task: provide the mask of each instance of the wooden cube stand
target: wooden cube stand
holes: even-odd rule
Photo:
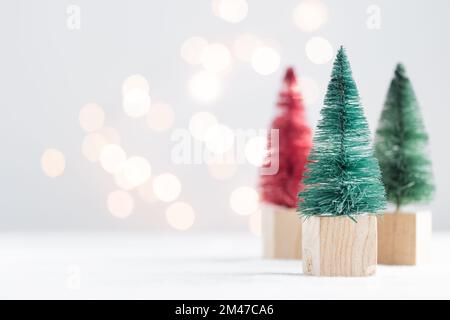
[[[354,216],[356,222],[345,216],[334,217],[328,216],[312,216],[305,219],[302,224],[303,266],[303,273],[316,276],[347,276],[351,277],[368,276],[375,274],[377,261],[377,216],[365,214]]]
[[[262,204],[262,232],[264,252],[264,258],[273,259],[301,259],[301,220],[295,208],[289,208],[266,204]]]
[[[431,244],[432,222],[432,216],[430,211],[422,211],[418,212],[407,212],[387,213],[378,218],[378,261],[381,264],[396,265],[415,265],[429,262],[431,258]]]

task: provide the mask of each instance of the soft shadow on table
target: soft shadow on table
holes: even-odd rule
[[[300,272],[296,273],[291,273],[273,272],[265,272],[261,273],[257,273],[254,275],[262,275],[279,276],[296,276],[294,277],[302,276],[306,276],[306,275]]]
[[[162,257],[133,257],[132,260],[135,263],[167,263],[165,262],[178,263],[182,262],[189,263],[236,263],[257,262],[261,262],[265,260],[257,257],[239,257],[233,258],[213,257],[209,258],[201,257],[168,257],[170,258]],[[114,257],[116,258],[110,259],[119,262],[122,261],[127,261],[129,258],[120,258]]]
[[[300,272],[296,273],[289,272],[285,273],[279,272],[235,272],[237,273],[229,272],[230,273],[222,272],[185,272],[181,271],[176,273],[171,272],[157,273],[150,273],[145,277],[137,279],[132,279],[125,277],[121,277],[113,279],[109,278],[107,282],[132,284],[147,285],[165,284],[172,283],[180,284],[182,283],[195,284],[200,282],[204,284],[229,283],[230,279],[239,282],[252,282],[272,279],[274,281],[287,280],[291,281],[295,278],[299,279],[307,276]]]

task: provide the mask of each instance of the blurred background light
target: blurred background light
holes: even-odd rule
[[[206,46],[202,51],[201,62],[206,71],[211,72],[220,72],[224,71],[230,67],[232,62],[232,57],[230,52],[228,48],[224,45],[220,43],[213,43]]]
[[[215,124],[206,130],[204,135],[205,143],[206,148],[211,152],[215,154],[222,154],[228,151],[233,147],[235,138],[233,131],[228,127],[222,124]]]
[[[151,101],[150,97],[148,93],[141,89],[131,89],[124,94],[123,99],[123,108],[126,114],[130,117],[134,118],[141,117],[146,115],[150,108]]]
[[[107,201],[107,205],[108,209],[112,215],[118,218],[122,218],[123,219],[128,217],[132,212],[134,208],[134,201],[132,197],[128,192],[121,190],[117,190],[112,192],[108,195]]]
[[[205,134],[209,128],[213,127],[214,125],[218,124],[218,120],[212,113],[208,112],[197,112],[190,118],[189,125],[189,130],[193,137],[201,141],[205,141]]]
[[[149,84],[146,78],[143,76],[139,74],[135,74],[128,77],[124,80],[122,87],[122,94],[125,95],[128,91],[135,90],[141,90],[148,94],[149,92]]]
[[[264,163],[265,158],[267,154],[267,137],[256,136],[258,137],[253,137],[249,139],[246,143],[244,152],[248,162],[253,165],[259,167]]]
[[[153,178],[153,189],[154,193],[159,200],[166,202],[170,202],[176,200],[179,196],[181,192],[181,184],[178,178],[174,175],[170,173],[163,173]]]
[[[327,39],[320,37],[313,37],[308,40],[305,47],[305,51],[307,56],[310,61],[316,64],[324,64],[329,62],[333,58],[334,52],[333,47]]]
[[[242,186],[235,189],[231,194],[230,199],[230,203],[231,209],[235,212],[240,215],[249,215],[253,213],[258,209],[259,205],[259,196],[257,192],[254,188],[246,186]]]
[[[65,157],[63,153],[57,149],[49,148],[44,151],[41,157],[41,167],[44,173],[49,177],[54,178],[60,176],[64,173],[65,167]]]
[[[293,17],[295,25],[301,30],[306,32],[310,32],[318,30],[321,26],[325,24],[328,19],[328,8],[322,1],[318,0],[303,0],[296,6],[293,12]]]
[[[135,188],[136,186],[136,184],[134,183],[125,176],[123,168],[119,169],[114,175],[114,181],[117,187],[123,190],[129,191]]]
[[[121,138],[119,133],[115,128],[109,127],[104,127],[97,132],[102,135],[105,140],[106,140],[108,144],[120,144],[121,142]]]
[[[236,164],[233,164],[218,162],[214,163],[212,163],[208,164],[208,170],[211,176],[216,179],[219,180],[226,180],[231,178],[236,174],[238,167]]]
[[[169,104],[162,102],[153,103],[149,110],[147,118],[147,123],[149,127],[153,130],[158,132],[165,131],[169,129],[173,126],[174,120],[174,113],[172,109]]]
[[[181,47],[180,53],[183,60],[190,64],[195,65],[200,64],[203,51],[208,44],[207,40],[203,38],[199,37],[191,37],[184,41]]]
[[[204,103],[208,103],[214,101],[218,96],[220,92],[221,82],[217,75],[213,73],[208,72],[204,71],[200,71],[192,76],[189,80],[188,88],[190,93],[193,98],[199,102]]]
[[[158,200],[153,190],[153,182],[151,178],[139,186],[138,185],[137,190],[138,194],[142,200],[148,203],[153,203],[157,201]]]
[[[281,58],[278,52],[274,49],[266,46],[262,46],[255,49],[252,55],[251,60],[251,64],[253,68],[258,74],[263,75],[269,75],[273,73],[278,70],[280,63]]]
[[[104,123],[105,115],[104,111],[102,107],[95,103],[89,103],[83,106],[79,114],[79,121],[82,128],[87,132],[92,132],[101,129]]]
[[[193,224],[195,220],[195,213],[191,205],[187,203],[179,201],[172,204],[167,208],[166,213],[166,217],[169,225],[178,230],[186,230],[190,228]]]
[[[211,3],[211,8],[214,15],[214,16],[219,17],[220,17],[220,10],[219,12],[220,8],[219,9],[220,5],[220,4],[222,0],[212,0]]]
[[[232,23],[237,23],[242,21],[246,18],[248,11],[248,4],[246,0],[212,0],[212,9],[214,14],[227,22]]]
[[[256,36],[250,33],[245,33],[240,35],[234,40],[232,50],[233,48],[233,53],[236,57],[236,58],[245,62],[250,62],[252,56],[254,52],[258,47],[262,46],[263,42]]]
[[[248,220],[248,225],[249,231],[253,234],[257,236],[261,236],[261,224],[262,226],[261,219],[261,210],[257,210],[256,212],[249,215]]]
[[[150,178],[151,174],[151,168],[150,164],[146,158],[135,156],[131,156],[133,157],[128,158],[123,165],[122,170],[124,178],[132,185],[136,187],[146,182]]]
[[[119,172],[122,168],[124,164],[127,159],[127,156],[124,150],[118,145],[112,144],[108,144],[103,147],[100,153],[100,163],[104,170],[112,174]]]
[[[315,103],[319,101],[320,95],[320,90],[318,85],[317,82],[310,78],[300,76],[298,85],[303,99],[307,106]]]
[[[208,169],[209,172],[212,177],[218,180],[226,180],[232,178],[236,173],[238,169],[233,153],[229,152],[222,155],[211,155],[207,161]]]
[[[96,162],[99,160],[100,154],[101,151],[104,146],[108,144],[108,142],[102,134],[98,133],[90,133],[85,136],[82,143],[82,153],[86,159],[87,159],[92,162]]]

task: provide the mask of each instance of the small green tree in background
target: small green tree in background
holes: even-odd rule
[[[397,211],[404,205],[412,203],[422,203],[431,200],[434,192],[431,164],[428,153],[428,136],[424,127],[416,97],[410,81],[407,76],[403,65],[398,64],[395,71],[395,75],[391,82],[376,133],[375,146],[376,155],[380,164],[388,201],[396,205]]]
[[[342,46],[338,52],[334,63],[331,77],[321,113],[322,117],[317,126],[313,142],[313,148],[308,160],[305,181],[306,189],[299,194],[299,208],[301,215],[306,216],[316,215],[339,216],[351,216],[367,213],[375,213],[385,208],[386,203],[385,192],[381,179],[380,168],[372,150],[369,128],[361,105],[357,88],[353,79],[349,62]]]

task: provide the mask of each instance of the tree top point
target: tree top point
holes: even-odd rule
[[[297,82],[295,73],[293,67],[288,67],[285,74],[284,81],[288,86],[291,86],[296,85],[296,81]]]
[[[398,77],[406,77],[406,70],[403,64],[402,63],[398,63],[395,70],[395,75]]]
[[[345,48],[342,46],[340,46],[336,55],[335,62],[333,63],[338,64],[348,64],[348,59]]]

